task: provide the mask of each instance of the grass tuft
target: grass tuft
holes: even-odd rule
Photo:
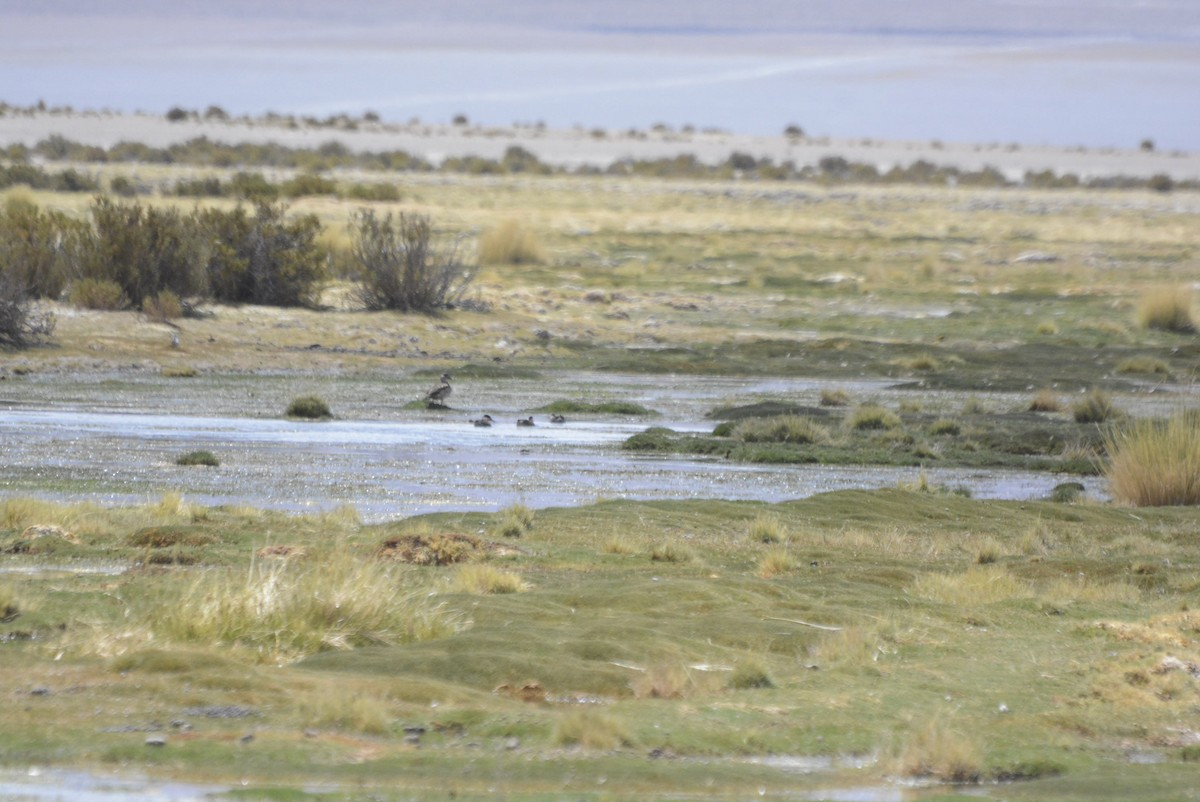
[[[776,547],[770,550],[763,555],[758,562],[757,571],[758,576],[764,579],[768,579],[794,570],[797,564],[797,558],[785,548]]]
[[[904,776],[935,779],[944,782],[961,784],[979,782],[982,775],[982,758],[980,748],[969,734],[950,727],[942,715],[935,715],[911,732],[904,744],[898,757],[897,766],[898,772]]]
[[[479,240],[479,263],[488,265],[542,264],[545,260],[545,254],[534,233],[519,223],[510,220],[484,232]]]
[[[1049,388],[1045,388],[1037,391],[1031,400],[1028,409],[1029,411],[1042,412],[1059,412],[1062,408],[1062,404],[1057,394]]]
[[[501,570],[487,564],[462,564],[457,567],[451,579],[451,587],[458,592],[481,595],[517,593],[526,590],[526,585],[518,574]]]
[[[792,415],[785,415],[758,419],[748,419],[738,424],[733,430],[733,436],[749,443],[781,443],[804,444],[823,443],[829,441],[829,433],[825,428],[804,417]]]
[[[776,686],[766,667],[762,662],[755,658],[748,658],[739,662],[731,675],[727,684],[729,688],[740,690],[767,688],[772,688]]]
[[[291,401],[285,413],[288,418],[313,419],[327,419],[332,418],[332,413],[327,403],[321,398],[314,396],[302,396]]]
[[[830,388],[821,390],[819,402],[821,406],[837,407],[850,405],[850,397],[848,392],[842,389],[836,388]]]
[[[524,504],[516,503],[500,511],[500,520],[497,526],[497,532],[502,536],[512,538],[519,538],[531,531],[534,523],[534,511]]]
[[[619,720],[605,712],[585,709],[564,713],[557,720],[553,736],[556,743],[562,746],[572,746],[586,749],[609,750],[631,745],[632,740],[628,732]]]
[[[204,466],[217,467],[220,463],[216,456],[212,452],[205,450],[196,450],[177,457],[174,464],[182,466]]]
[[[1119,501],[1137,506],[1200,505],[1200,410],[1185,410],[1174,415],[1166,421],[1142,419],[1108,433],[1106,440],[1106,451],[1110,455],[1104,471],[1113,497]]]
[[[901,426],[901,420],[898,415],[877,404],[866,404],[856,408],[846,419],[847,427],[854,430],[869,430],[892,429]]]
[[[777,544],[787,540],[787,531],[777,515],[762,513],[755,517],[750,523],[748,533],[750,539],[756,543]]]
[[[412,582],[413,575],[390,563],[359,559],[341,550],[320,560],[253,562],[248,570],[213,570],[197,575],[190,583],[165,587],[162,597],[149,604],[141,615],[143,623],[158,637],[170,642],[228,646],[247,651],[263,662],[286,662],[323,651],[424,640],[452,634],[457,623]]]
[[[1089,423],[1097,424],[1106,422],[1116,414],[1116,409],[1109,395],[1098,389],[1094,389],[1079,401],[1072,405],[1072,414],[1075,422],[1085,424]]]
[[[1138,323],[1144,328],[1183,333],[1191,333],[1195,331],[1195,324],[1191,316],[1192,296],[1190,288],[1183,286],[1156,288],[1145,293],[1140,300],[1137,311]]]

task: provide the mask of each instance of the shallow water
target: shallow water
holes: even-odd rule
[[[58,378],[5,387],[10,397],[0,399],[0,437],[4,458],[0,470],[0,495],[118,504],[145,503],[172,491],[202,505],[243,505],[292,511],[322,511],[351,504],[366,521],[377,521],[436,511],[494,511],[518,502],[537,508],[579,505],[607,499],[740,499],[777,502],[834,490],[883,488],[918,481],[921,469],[866,466],[790,466],[739,464],[722,459],[630,454],[620,449],[623,440],[653,424],[681,431],[710,431],[715,422],[703,416],[715,406],[784,397],[815,404],[822,384],[809,381],[623,376],[588,377],[579,373],[550,380],[493,380],[468,383],[454,396],[473,407],[444,413],[401,411],[399,401],[417,396],[427,380],[404,383],[367,379],[323,383],[322,396],[347,415],[328,422],[303,422],[265,416],[298,387],[296,377],[260,377],[253,386],[212,377],[181,387],[156,375],[104,379],[100,386]],[[974,498],[1044,499],[1063,477],[1026,471],[926,468],[923,475],[931,485],[968,489]],[[662,413],[659,417],[574,416],[566,423],[516,427],[515,419],[556,397],[596,398],[598,393],[633,400]],[[222,463],[217,468],[177,466],[175,458],[199,449],[211,451]],[[468,421],[480,414],[472,405],[486,397],[497,425],[479,429]],[[888,396],[884,383],[865,381],[851,388],[855,395]],[[1099,480],[1085,480],[1090,497],[1104,497]],[[86,398],[103,398],[108,409],[86,409]],[[370,401],[380,396],[394,399],[386,406]],[[942,403],[962,403],[947,393]]]

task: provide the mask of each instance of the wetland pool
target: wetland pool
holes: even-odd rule
[[[577,505],[612,499],[648,500],[714,498],[777,502],[840,489],[876,489],[917,482],[969,491],[976,498],[1024,500],[1046,498],[1064,477],[1040,472],[964,468],[745,464],[712,457],[642,455],[621,450],[622,441],[652,425],[697,432],[710,432],[715,422],[704,415],[716,406],[784,397],[815,404],[824,383],[804,380],[565,375],[550,381],[495,379],[472,382],[453,397],[463,407],[446,413],[404,410],[396,400],[418,397],[429,379],[275,377],[191,380],[182,393],[178,381],[137,374],[9,384],[0,403],[0,492],[6,497],[30,496],[58,501],[89,501],[109,505],[146,503],[174,491],[202,505],[242,505],[298,512],[319,512],[351,504],[364,520],[373,522],[438,511],[494,511],[517,502],[536,508]],[[536,427],[517,427],[514,420],[557,398],[630,399],[658,412],[654,418],[574,414],[565,424],[551,424],[535,412]],[[276,410],[290,397],[309,391],[327,399],[340,417],[320,423],[282,419]],[[218,467],[184,467],[174,460],[192,450],[209,450],[221,461]],[[849,388],[856,395],[884,399],[899,394],[882,381],[864,381]],[[498,423],[480,429],[469,422],[483,411],[482,398]],[[1088,477],[1084,482],[1089,498],[1105,498],[1103,480]],[[999,406],[1021,402],[996,396],[988,401]],[[962,404],[948,393],[938,403]]]

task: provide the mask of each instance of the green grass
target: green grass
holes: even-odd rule
[[[638,403],[617,401],[595,402],[586,402],[558,399],[535,410],[548,414],[605,414],[635,416],[654,416],[660,414]]]
[[[1171,657],[1200,659],[1188,641],[1197,591],[1193,508],[1144,508],[1136,517],[1109,505],[979,501],[947,495],[888,490],[840,492],[777,505],[725,501],[617,502],[539,511],[518,552],[457,566],[410,566],[379,559],[378,544],[408,533],[479,531],[501,514],[449,513],[369,526],[347,515],[325,518],[191,508],[186,523],[152,523],[160,533],[124,545],[150,510],[55,510],[57,518],[95,516],[79,548],[84,559],[201,542],[196,566],[109,576],[15,576],[0,582],[0,599],[14,599],[20,615],[0,625],[0,636],[23,630],[33,637],[6,641],[9,694],[39,676],[51,693],[12,707],[0,724],[0,747],[27,762],[87,766],[118,758],[131,768],[158,774],[169,768],[121,727],[173,715],[191,723],[190,741],[167,731],[170,770],[198,777],[231,772],[258,787],[297,788],[319,777],[336,799],[398,781],[433,792],[451,783],[468,799],[501,774],[509,797],[529,800],[561,788],[563,767],[607,777],[608,792],[650,798],[681,793],[737,795],[746,784],[782,796],[850,782],[858,788],[902,775],[959,781],[1025,777],[1005,793],[1051,799],[1126,797],[1129,783],[1096,792],[1114,750],[1133,748],[1166,756],[1143,780],[1170,796],[1192,781],[1172,767],[1183,758],[1162,744],[1194,703],[1194,688],[1149,644],[1175,638]],[[797,776],[744,760],[769,755],[878,755],[865,768]],[[743,534],[759,519],[787,530],[787,546],[762,544]],[[309,555],[276,562],[254,557],[265,541],[305,547]],[[245,718],[205,718],[204,709],[244,711]],[[503,592],[501,580],[516,575],[523,592]],[[410,727],[422,728],[419,749],[404,741]],[[154,515],[181,513],[168,503]],[[650,761],[651,752],[683,760]]]

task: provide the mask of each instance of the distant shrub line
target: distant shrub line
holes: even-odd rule
[[[1200,180],[1177,181],[1162,173],[1147,177],[1116,175],[1083,179],[1071,173],[1059,174],[1052,170],[1027,171],[1020,180],[1012,180],[992,166],[971,170],[921,160],[883,170],[871,164],[829,155],[810,165],[799,165],[790,160],[777,163],[770,158],[735,151],[720,164],[706,164],[690,153],[656,159],[621,159],[603,168],[589,164],[572,168],[551,166],[523,147],[512,144],[498,160],[471,155],[446,157],[439,165],[404,150],[356,151],[333,139],[314,148],[295,148],[272,142],[227,144],[201,137],[160,148],[134,142],[120,142],[108,148],[78,143],[56,134],[31,147],[15,144],[0,152],[12,165],[0,170],[0,187],[17,184],[68,191],[94,191],[95,179],[69,170],[54,176],[29,163],[32,156],[51,162],[176,164],[216,168],[266,168],[296,170],[303,174],[271,186],[272,197],[338,193],[335,182],[313,174],[336,169],[412,173],[435,171],[479,175],[610,175],[694,179],[736,179],[834,184],[912,184],[941,186],[1061,188],[1150,189],[1158,191],[1200,188]],[[215,179],[179,181],[173,192],[182,195],[239,195],[249,188],[239,186],[237,176],[225,185]],[[373,184],[359,184],[342,192],[371,194]],[[261,185],[256,192],[269,191]]]

